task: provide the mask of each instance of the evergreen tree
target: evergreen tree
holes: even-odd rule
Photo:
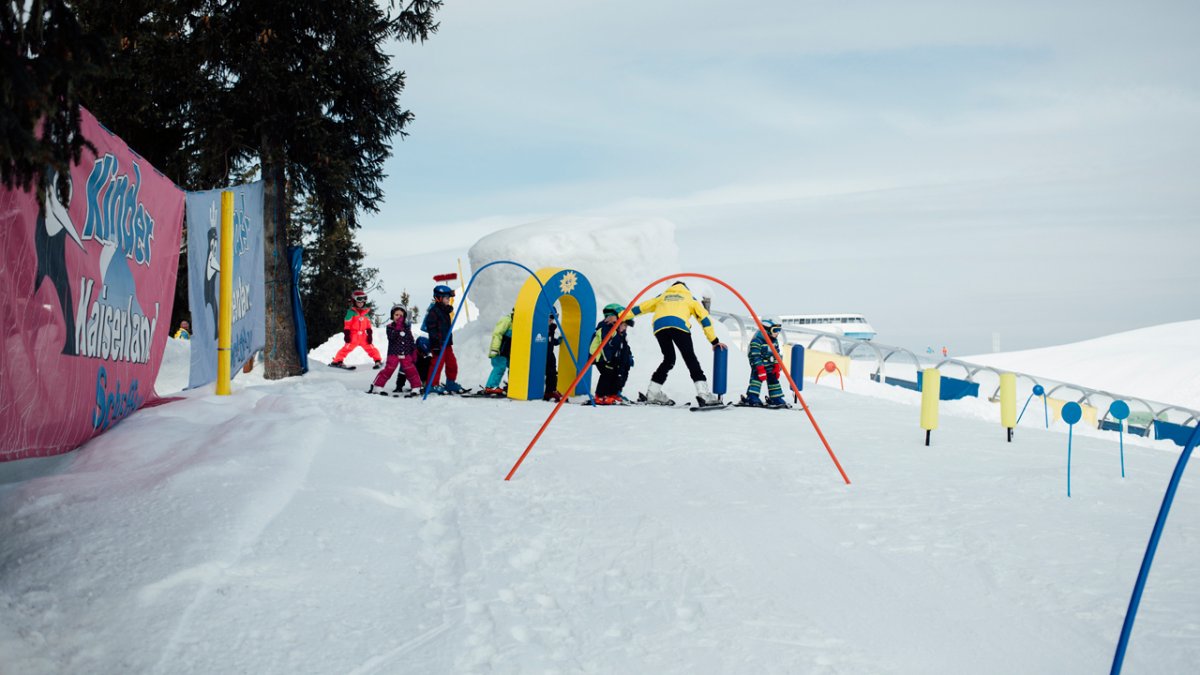
[[[316,347],[343,330],[343,321],[351,293],[356,289],[364,289],[371,298],[373,309],[373,322],[378,323],[378,313],[387,311],[387,307],[381,308],[378,296],[384,290],[376,268],[364,267],[362,263],[365,255],[355,239],[355,231],[344,224],[332,227],[325,226],[315,198],[307,197],[294,210],[293,222],[304,229],[306,261],[300,282],[302,305],[306,324],[307,340],[310,347]]]
[[[300,373],[295,348],[287,246],[299,242],[306,227],[291,227],[288,192],[310,196],[319,214],[315,250],[309,255],[308,302],[328,283],[336,295],[362,281],[361,252],[352,239],[359,209],[377,210],[384,162],[391,153],[391,138],[404,135],[413,115],[398,105],[405,73],[394,69],[384,48],[393,41],[422,42],[438,29],[433,17],[441,0],[410,0],[382,7],[374,0],[293,0],[285,5],[271,0],[128,0],[112,12],[106,0],[81,0],[88,27],[108,38],[120,61],[105,86],[96,86],[89,101],[127,141],[147,134],[145,147],[130,142],[185,189],[215,188],[229,185],[233,174],[258,165],[264,181],[267,339],[265,375],[272,379]],[[310,335],[318,335],[322,319],[314,315],[308,321]],[[339,273],[337,264],[352,266]]]
[[[80,134],[81,112],[81,91],[85,82],[104,62],[104,49],[100,40],[85,34],[74,13],[64,0],[28,0],[0,3],[0,184],[7,188],[29,189],[35,183],[40,193],[45,187],[48,166],[65,178],[70,165],[79,161],[83,148],[92,146]],[[65,181],[58,188],[65,189]]]

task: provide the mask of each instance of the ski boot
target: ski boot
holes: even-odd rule
[[[383,366],[383,361],[381,360],[376,360],[373,367],[374,370],[378,370],[382,368]]]
[[[772,396],[767,399],[766,406],[772,408],[788,408],[790,406],[782,396]]]
[[[662,390],[662,385],[656,382],[652,381],[648,387],[647,391],[643,396],[646,403],[657,405],[674,406],[675,402],[668,397]]]
[[[757,393],[752,393],[741,396],[740,405],[750,407],[761,407],[765,405]]]
[[[694,384],[697,392],[696,399],[700,407],[720,405],[720,401],[718,397],[711,392],[708,382],[705,380],[696,380]]]
[[[455,381],[453,380],[448,380],[442,387],[442,393],[460,394],[464,392],[464,388]]]

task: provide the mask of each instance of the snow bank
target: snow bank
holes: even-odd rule
[[[1200,410],[1200,359],[1196,353],[1200,341],[1200,319],[1149,327],[1065,345],[1004,353],[964,357],[966,361],[1033,374],[1060,381]]]
[[[543,267],[561,267],[575,269],[583,273],[591,283],[601,306],[610,302],[624,303],[647,283],[658,277],[679,271],[678,250],[675,240],[675,225],[663,219],[627,219],[570,217],[544,220],[496,232],[481,239],[468,251],[472,270],[478,270],[487,264],[499,260],[509,260],[520,263],[535,271]],[[490,325],[511,308],[517,293],[528,277],[524,271],[514,266],[499,265],[489,269],[476,280],[471,295],[479,308],[485,324]]]

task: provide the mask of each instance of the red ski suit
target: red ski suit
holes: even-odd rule
[[[367,305],[360,308],[351,306],[347,311],[344,323],[344,331],[346,339],[346,343],[337,353],[334,358],[334,362],[340,362],[357,347],[362,347],[373,360],[377,362],[382,360],[379,350],[371,344],[373,328],[370,317],[371,308]]]

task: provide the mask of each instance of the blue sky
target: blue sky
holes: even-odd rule
[[[401,287],[423,289],[432,272],[447,271],[476,239],[495,229],[560,215],[663,216],[678,225],[682,262],[693,270],[723,275],[770,313],[856,311],[868,314],[885,342],[912,347],[946,344],[957,353],[988,351],[997,332],[1005,350],[1059,343],[1166,321],[1197,318],[1200,156],[1200,2],[810,2],[769,0],[745,6],[714,2],[526,0],[503,2],[450,0],[441,14],[441,31],[425,45],[397,47],[396,63],[409,75],[403,102],[417,117],[389,164],[382,212],[365,218],[361,239],[393,296]]]

